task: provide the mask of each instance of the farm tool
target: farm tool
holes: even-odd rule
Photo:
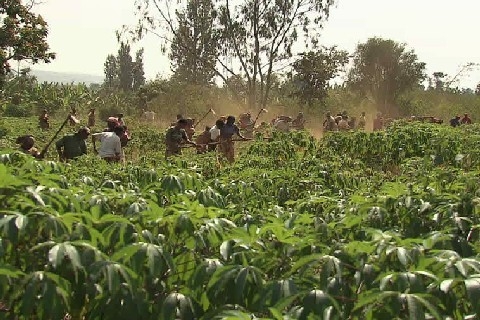
[[[69,114],[64,121],[60,127],[57,131],[52,138],[43,149],[40,154],[40,158],[44,158],[44,157],[48,150],[50,146],[68,122],[77,124],[81,122],[75,117],[71,114]]]
[[[210,108],[206,114],[199,120],[195,123],[197,124],[194,124],[193,128],[196,128],[199,123],[201,123],[211,112],[214,115],[216,115],[215,111],[211,108]]]
[[[264,108],[262,108],[258,113],[254,121],[253,122],[253,126],[254,126],[262,113],[268,113],[268,110]]]

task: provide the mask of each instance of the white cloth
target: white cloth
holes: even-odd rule
[[[119,137],[113,132],[102,132],[96,133],[91,135],[102,143],[98,152],[99,156],[103,158],[108,157],[114,157],[117,155],[123,156],[121,145],[120,137]]]
[[[209,133],[210,131],[210,136],[211,140],[216,141],[220,135],[220,129],[215,126],[214,126],[210,129]]]

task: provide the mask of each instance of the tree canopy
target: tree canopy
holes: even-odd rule
[[[144,50],[142,47],[137,53],[134,61],[131,55],[131,45],[121,40],[119,49],[116,56],[112,54],[108,55],[104,64],[105,85],[110,88],[118,87],[124,91],[138,90],[145,83],[145,77],[143,61],[143,56]]]
[[[48,34],[48,26],[42,16],[34,14],[30,11],[31,7],[26,5],[22,4],[21,0],[0,0],[0,88],[7,73],[11,72],[11,61],[27,61],[33,63],[43,62],[47,63],[55,58],[55,54],[51,52],[46,39]]]
[[[362,43],[357,46],[353,59],[353,67],[350,71],[349,76],[349,84],[355,89],[364,95],[371,98],[376,105],[378,110],[384,113],[394,115],[399,112],[395,106],[398,98],[404,93],[416,87],[420,86],[422,81],[426,78],[425,71],[425,63],[418,61],[418,57],[413,50],[407,50],[404,44],[398,43],[390,39],[374,38],[370,38],[366,43]]]
[[[178,26],[171,45],[171,51],[169,55],[174,73],[174,78],[184,83],[189,83],[197,85],[207,85],[211,83],[215,75],[214,69],[212,67],[216,62],[218,55],[218,40],[217,33],[214,29],[215,10],[212,0],[189,0],[186,10],[177,13]]]
[[[299,97],[301,103],[311,106],[316,102],[322,103],[327,96],[329,81],[337,76],[340,70],[348,63],[349,59],[348,52],[332,47],[329,48],[323,47],[316,51],[312,51],[301,54],[300,58],[294,62],[293,67],[295,72],[293,80],[297,88],[294,95]]]
[[[328,17],[329,9],[335,0],[279,0],[275,1],[249,0],[241,2],[226,0],[218,0],[213,3],[212,16],[212,30],[218,37],[218,55],[214,63],[210,62],[211,55],[204,56],[196,54],[189,42],[191,38],[182,36],[178,33],[187,31],[182,26],[182,19],[178,19],[177,12],[182,12],[182,8],[189,5],[190,0],[171,1],[167,0],[136,0],[136,8],[139,19],[139,24],[135,30],[130,30],[133,37],[139,39],[149,32],[157,35],[164,45],[165,50],[175,43],[175,48],[183,48],[200,60],[228,87],[233,90],[229,79],[245,78],[247,88],[248,106],[252,109],[259,105],[263,106],[267,104],[274,74],[287,67],[293,62],[295,53],[294,44],[301,42],[305,45],[296,46],[303,50],[307,48],[313,48],[317,45],[322,23]]]

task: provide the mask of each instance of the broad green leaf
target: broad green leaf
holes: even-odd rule
[[[401,247],[398,247],[397,250],[397,256],[399,260],[402,265],[406,266],[411,258],[410,257],[408,252],[405,248]]]
[[[467,289],[467,294],[471,304],[475,312],[475,313],[479,314],[480,312],[480,277],[478,278],[471,278],[464,280],[466,289]]]
[[[16,217],[15,222],[15,224],[18,229],[20,230],[24,230],[28,223],[28,218],[24,215],[20,214]]]
[[[51,265],[55,268],[57,268],[62,262],[64,258],[65,254],[65,247],[63,243],[59,243],[61,244],[57,244],[51,248],[48,254],[48,258]]]
[[[1,276],[5,276],[13,278],[18,278],[24,275],[24,272],[13,267],[6,265],[4,265],[0,267],[0,274]]]

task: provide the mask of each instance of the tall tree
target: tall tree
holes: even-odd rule
[[[365,95],[372,98],[376,105],[378,110],[383,113],[395,115],[399,113],[395,106],[398,98],[404,93],[413,88],[420,86],[425,77],[425,63],[418,61],[418,57],[413,50],[407,50],[404,44],[398,43],[392,40],[377,38],[370,38],[367,42],[358,45],[354,54],[353,67],[349,74],[349,82],[353,88]]]
[[[105,82],[105,86],[112,88],[119,88],[125,91],[131,91],[132,89],[136,90],[145,83],[145,79],[143,59],[143,55],[144,51],[143,48],[136,52],[136,59],[134,62],[130,53],[131,49],[130,44],[124,42],[120,42],[120,47],[116,56],[111,54],[107,56],[104,66]]]
[[[142,86],[145,84],[145,76],[143,59],[144,49],[142,48],[136,52],[136,55],[135,60],[133,64],[133,71],[132,69],[133,77],[133,90],[137,90]]]
[[[299,96],[301,103],[307,103],[310,107],[316,102],[323,103],[327,95],[327,91],[330,80],[336,77],[349,60],[349,56],[348,52],[332,47],[328,48],[324,47],[317,51],[312,51],[301,54],[301,57],[293,65],[294,72],[293,81],[297,84],[297,88],[293,95]]]
[[[431,87],[436,90],[441,91],[442,91],[445,89],[445,85],[447,74],[446,74],[442,72],[434,72],[431,79]]]
[[[33,63],[37,63],[41,61],[48,63],[55,58],[55,54],[50,52],[49,46],[46,40],[48,33],[48,25],[42,17],[31,12],[31,6],[24,5],[21,0],[0,0],[0,89],[6,76],[11,70],[10,60],[23,61],[27,61]]]
[[[219,55],[215,64],[204,63],[230,88],[229,79],[245,78],[247,82],[248,102],[249,107],[253,109],[259,104],[263,106],[267,103],[271,87],[273,74],[293,62],[294,50],[302,50],[309,46],[315,46],[318,42],[318,38],[321,28],[321,24],[328,15],[330,7],[335,0],[278,0],[274,1],[256,0],[247,0],[242,2],[230,0],[216,0],[214,4],[213,26],[218,34]],[[149,32],[156,34],[162,41],[165,48],[170,46],[174,39],[184,39],[179,35],[179,24],[175,17],[175,12],[181,11],[189,0],[138,0],[135,5],[140,22],[132,34],[136,40]],[[188,44],[181,41],[179,45],[193,54]]]
[[[105,81],[105,85],[110,88],[117,87],[118,71],[117,60],[115,56],[111,54],[107,56],[104,66]]]
[[[133,80],[133,69],[134,63],[130,52],[131,48],[129,44],[121,41],[117,57],[118,72],[119,84],[120,88],[124,91],[128,91],[132,90]]]
[[[174,35],[169,56],[171,60],[175,78],[182,82],[202,85],[206,85],[211,83],[215,74],[213,67],[216,63],[218,55],[218,41],[214,27],[215,14],[214,7],[212,0],[189,0],[186,9],[182,12],[177,13],[178,26]]]

